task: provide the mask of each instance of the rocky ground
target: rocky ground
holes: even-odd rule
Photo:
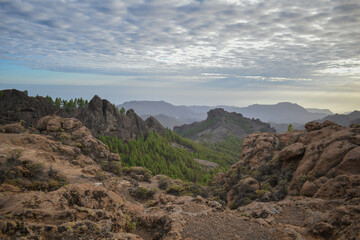
[[[178,196],[170,195],[166,184],[181,184],[181,181],[172,180],[160,175],[152,177],[145,169],[140,168],[122,169],[118,155],[110,153],[108,147],[94,137],[91,133],[79,120],[54,116],[45,116],[38,121],[35,129],[24,128],[20,122],[0,127],[0,238],[7,239],[215,239],[359,239],[360,226],[359,165],[360,128],[344,128],[329,123],[319,124],[314,123],[307,125],[307,131],[296,131],[284,134],[252,134],[245,140],[241,161],[233,166],[229,172],[218,176],[214,182],[214,188],[221,186],[225,196],[225,201],[215,201],[216,195],[211,198],[205,198],[198,196]],[[245,198],[252,200],[244,204],[235,204]],[[288,188],[282,197],[278,195],[284,187]],[[279,175],[276,185],[271,175]],[[275,168],[274,172],[267,170],[269,164]],[[256,171],[267,173],[260,177]],[[244,170],[244,164],[249,167]],[[256,193],[256,199],[251,198]]]

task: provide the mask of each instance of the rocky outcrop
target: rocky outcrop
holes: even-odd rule
[[[276,132],[275,129],[271,128],[269,124],[262,122],[258,119],[251,119],[243,117],[241,114],[233,112],[231,113],[227,112],[220,108],[209,110],[207,119],[203,121],[177,127],[174,127],[174,132],[178,133],[178,134],[196,141],[215,142],[223,141],[229,136],[233,136],[239,138],[245,138],[249,134],[257,131],[264,132]]]
[[[358,197],[360,190],[357,180],[360,173],[360,143],[358,139],[360,138],[360,129],[343,127],[327,121],[323,123],[310,122],[306,124],[306,131],[293,131],[281,134],[265,133],[257,133],[251,134],[244,140],[243,145],[241,160],[230,169],[221,179],[215,178],[218,183],[224,182],[227,190],[238,189],[237,184],[241,182],[247,175],[254,176],[260,181],[262,186],[267,183],[273,187],[265,190],[273,194],[279,190],[279,183],[282,182],[282,187],[286,186],[286,191],[290,194],[301,194],[305,196],[315,196],[328,199],[335,198],[346,198],[347,196]],[[234,200],[234,195],[229,197]]]
[[[6,124],[18,122],[23,121],[26,126],[34,126],[39,119],[47,115],[56,113],[62,116],[66,116],[66,113],[57,107],[45,98],[40,96],[34,97],[29,97],[26,92],[22,92],[14,89],[10,90],[1,90],[0,99],[0,124]]]
[[[157,119],[151,116],[149,117],[145,120],[145,122],[149,130],[150,131],[154,131],[159,133],[163,133],[165,130],[165,129],[160,123]]]
[[[126,115],[122,115],[113,104],[106,100],[104,100],[97,96],[93,96],[95,97],[89,102],[88,108],[79,109],[72,114],[73,117],[78,119],[88,128],[89,128],[94,136],[105,135],[116,136],[125,140],[133,139],[141,135],[146,135],[148,131],[148,128],[145,122],[132,110],[127,111]]]
[[[148,119],[146,123],[132,110],[128,110],[126,115],[121,114],[115,106],[108,101],[95,95],[86,107],[78,109],[72,109],[68,111],[59,108],[45,98],[41,97],[29,97],[26,92],[22,92],[14,89],[12,90],[2,90],[0,100],[0,124],[7,124],[22,121],[25,126],[30,126],[35,127],[39,119],[48,115],[56,115],[62,117],[71,117],[80,120],[82,124],[88,128],[95,137],[102,135],[115,136],[121,138],[126,141],[133,139],[141,135],[145,135],[150,131],[157,131],[161,133],[165,130],[160,123],[153,118]]]
[[[360,129],[343,127],[329,121],[322,123],[313,122],[307,123],[305,131],[292,131],[280,134],[270,133],[253,133],[244,139],[241,159],[227,173],[216,176],[213,181],[213,194],[227,202],[228,207],[235,208],[244,215],[274,229],[274,233],[279,239],[286,238],[280,234],[287,233],[294,239],[357,239],[360,225],[356,219],[360,219],[360,212],[358,208],[360,193]],[[245,182],[251,182],[250,187],[245,187]]]

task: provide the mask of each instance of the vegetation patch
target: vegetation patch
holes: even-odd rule
[[[6,162],[5,162],[0,165],[0,184],[4,183],[16,186],[22,189],[38,191],[52,191],[58,189],[63,186],[67,184],[67,179],[56,170],[51,167],[47,171],[44,165],[30,160],[20,160],[22,149],[14,149],[9,152]]]
[[[130,190],[130,194],[134,197],[141,200],[147,200],[153,198],[153,197],[156,192],[156,188],[150,188],[150,189],[143,187],[135,187]]]

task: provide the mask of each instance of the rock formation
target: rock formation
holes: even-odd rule
[[[58,113],[62,116],[66,113],[60,109],[43,97],[38,96],[36,97],[29,97],[26,92],[22,92],[14,89],[10,90],[2,90],[0,97],[0,124],[6,124],[18,122],[21,120],[24,121],[27,126],[34,126],[39,119],[49,114]]]
[[[318,237],[328,239],[357,239],[360,225],[356,219],[360,219],[360,212],[358,212],[358,200],[360,196],[360,128],[351,128],[343,127],[329,121],[322,123],[312,122],[306,123],[306,131],[292,131],[280,134],[272,133],[252,133],[243,141],[242,155],[240,161],[231,167],[227,173],[218,175],[214,180],[213,184],[218,193],[223,191],[220,195],[227,203],[230,208],[247,205],[238,209],[242,213],[252,217],[264,219],[270,225],[286,222],[294,227],[294,236],[300,236],[311,239]],[[300,211],[293,216],[287,211]],[[266,203],[270,201],[281,201],[273,203]],[[260,204],[252,201],[265,202]]]
[[[133,139],[141,135],[146,135],[149,131],[154,130],[160,132],[164,131],[163,127],[159,122],[152,118],[145,122],[131,109],[127,111],[126,115],[122,115],[112,103],[95,95],[86,108],[73,109],[69,112],[59,108],[43,97],[30,97],[24,92],[12,89],[14,90],[2,90],[2,95],[0,98],[0,124],[16,123],[14,122],[24,121],[25,125],[34,127],[39,119],[45,116],[52,114],[62,117],[70,117],[79,119],[83,125],[90,129],[92,133],[96,138],[99,135],[109,135],[118,137],[127,140]]]
[[[196,141],[202,140],[208,142],[217,142],[225,140],[228,136],[232,136],[240,138],[245,138],[249,134],[257,131],[264,132],[276,132],[275,129],[271,128],[269,124],[261,122],[260,120],[251,119],[243,117],[241,114],[233,112],[231,113],[227,112],[220,108],[209,110],[207,119],[203,121],[177,127],[174,127],[174,132],[178,133],[178,134]]]

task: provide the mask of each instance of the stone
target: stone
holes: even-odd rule
[[[0,132],[9,133],[24,133],[26,130],[23,125],[19,122],[20,123],[7,124],[3,126],[0,126]]]
[[[320,123],[314,121],[306,123],[305,128],[308,132],[318,130],[322,128],[322,125]]]
[[[315,184],[315,183],[308,181],[306,181],[303,185],[300,191],[300,194],[304,196],[311,197],[316,193],[319,188],[320,187]]]
[[[303,155],[305,151],[305,147],[303,143],[301,143],[297,142],[287,147],[280,151],[279,155],[278,155],[281,160],[286,162],[292,159],[295,159]]]

